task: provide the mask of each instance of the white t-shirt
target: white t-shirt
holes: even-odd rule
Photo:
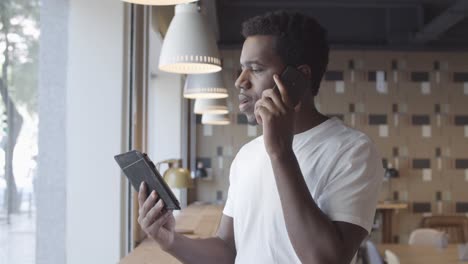
[[[346,126],[338,118],[332,118],[309,130],[295,135],[293,141],[293,149],[310,192],[314,200],[322,211],[333,221],[341,221],[359,225],[369,232],[372,225],[380,188],[384,173],[381,158],[369,137],[361,132]],[[223,213],[233,218],[235,242],[237,252],[236,263],[279,263],[301,263],[294,250],[288,236],[277,187],[270,160],[264,145],[263,135],[243,146],[232,163],[230,173],[230,184],[227,201]]]

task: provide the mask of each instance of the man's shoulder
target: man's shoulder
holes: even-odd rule
[[[252,153],[252,151],[257,151],[262,149],[263,148],[264,150],[263,135],[262,135],[253,139],[246,143],[242,146],[237,154],[237,155],[249,153]]]
[[[327,131],[327,139],[328,143],[341,147],[356,147],[361,145],[367,145],[371,146],[373,143],[372,139],[366,134],[362,131],[355,128],[347,125],[341,121],[337,121],[330,129],[332,131]]]
[[[365,133],[355,128],[342,124],[343,128],[342,132],[337,134],[332,140],[334,141],[335,148],[333,152],[335,156],[341,156],[340,160],[348,160],[352,158],[354,161],[360,160],[364,162],[369,162],[369,160],[374,160],[380,164],[380,154],[377,147],[371,137]]]

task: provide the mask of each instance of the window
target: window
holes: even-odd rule
[[[0,134],[0,258],[7,263],[34,263],[35,257],[35,200],[37,172],[38,136],[37,93],[38,74],[39,20],[39,0],[26,0],[22,1],[0,1],[0,95],[1,99],[0,104],[1,127]]]

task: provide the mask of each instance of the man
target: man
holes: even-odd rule
[[[328,62],[328,47],[325,30],[313,19],[297,13],[288,13],[280,11],[252,18],[244,22],[242,32],[245,38],[240,59],[242,70],[235,84],[239,91],[240,111],[246,115],[249,123],[263,125],[263,135],[244,145],[231,165],[229,194],[217,235],[211,239],[193,240],[174,232],[174,219],[171,212],[161,213],[162,202],[155,203],[157,195],[154,193],[146,199],[143,185],[140,190],[140,211],[139,222],[146,233],[160,244],[162,248],[183,262],[194,263],[350,263],[360,244],[370,231],[374,215],[383,172],[380,158],[370,139],[362,133],[348,127],[336,118],[330,119],[317,111],[314,105],[314,98],[317,93]],[[297,106],[292,106],[287,89],[278,77],[287,65],[298,68],[311,83]],[[279,92],[271,89],[276,83]]]

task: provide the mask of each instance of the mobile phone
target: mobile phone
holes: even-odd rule
[[[158,194],[159,198],[163,200],[165,205],[165,209],[172,210],[180,210],[180,204],[175,196],[146,153],[142,153],[136,150],[131,151],[114,156],[114,158],[136,191],[139,191],[140,184],[144,181],[147,185],[147,197],[154,190]]]
[[[287,66],[280,76],[280,79],[286,88],[290,99],[293,105],[296,106],[300,101],[306,89],[310,86],[310,82],[302,72],[296,68],[292,66]],[[272,88],[279,93],[278,87],[276,85]]]

